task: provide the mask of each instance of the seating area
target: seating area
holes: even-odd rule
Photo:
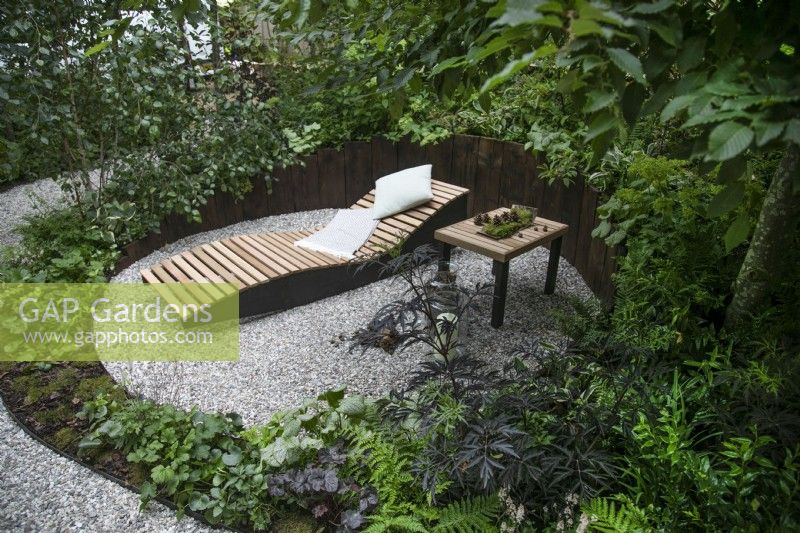
[[[382,219],[364,245],[355,254],[356,260],[350,261],[327,253],[309,250],[296,246],[295,242],[314,233],[315,229],[301,231],[261,233],[233,237],[198,246],[169,258],[157,265],[141,271],[142,280],[150,284],[192,282],[200,283],[229,282],[240,288],[240,316],[245,317],[290,308],[354,288],[379,279],[378,268],[354,269],[353,264],[378,256],[399,245],[406,249],[433,242],[433,231],[465,217],[468,189],[432,179],[433,199],[424,204]],[[369,209],[375,204],[375,192],[374,188],[352,205],[350,209]]]

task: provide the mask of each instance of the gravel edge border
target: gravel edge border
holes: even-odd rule
[[[0,393],[0,403],[16,426],[22,429],[26,435],[39,444],[49,449],[62,457],[71,461],[108,480],[113,482],[135,494],[141,494],[140,490],[126,481],[105,471],[99,469],[70,453],[53,445],[42,438],[22,421],[17,415],[9,406],[4,396]],[[239,533],[249,533],[247,530],[212,524],[200,514],[190,509],[185,509],[184,514],[198,521],[212,529],[219,531],[233,531]],[[177,513],[177,507],[172,501],[160,496],[156,496],[152,499]]]

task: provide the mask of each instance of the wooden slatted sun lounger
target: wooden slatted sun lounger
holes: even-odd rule
[[[402,243],[402,250],[407,251],[420,245],[433,242],[433,231],[467,217],[467,190],[444,182],[432,180],[434,198],[428,203],[381,220],[371,237],[355,254],[356,258],[349,261],[335,256],[294,246],[294,242],[312,234],[315,230],[268,232],[237,236],[201,245],[166,259],[156,266],[140,271],[143,281],[154,284],[188,282],[208,283],[217,282],[230,282],[239,288],[240,317],[245,317],[281,310],[308,303],[377,281],[381,274],[378,265],[362,265],[368,259],[385,254],[387,249]],[[374,201],[374,189],[355,203],[350,209],[370,208]],[[221,295],[210,287],[206,292],[213,300]]]

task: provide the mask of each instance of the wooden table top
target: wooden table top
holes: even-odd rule
[[[484,255],[498,261],[507,262],[511,259],[562,236],[568,231],[568,225],[539,217],[536,217],[533,226],[520,230],[510,237],[497,240],[478,232],[482,226],[475,225],[472,218],[436,230],[433,237],[439,241]],[[498,214],[508,210],[508,208],[499,208],[488,213],[491,215]]]

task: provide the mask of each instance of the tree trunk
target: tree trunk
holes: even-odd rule
[[[187,83],[187,92],[191,92],[195,88],[194,79],[194,72],[192,51],[188,33],[187,24],[185,17],[182,17],[178,23],[179,28],[184,46],[184,50],[185,66],[189,74],[186,81]]]
[[[800,211],[800,196],[795,189],[795,182],[800,171],[800,147],[790,142],[766,194],[755,230],[746,255],[735,282],[733,299],[726,311],[725,327],[731,329],[742,324],[750,317],[763,309],[770,294],[770,284],[779,278],[785,258],[788,239],[795,229]]]
[[[220,67],[221,61],[220,38],[219,15],[218,16],[219,10],[217,0],[210,0],[209,7],[209,21],[211,44],[212,49],[211,58],[215,69]]]

